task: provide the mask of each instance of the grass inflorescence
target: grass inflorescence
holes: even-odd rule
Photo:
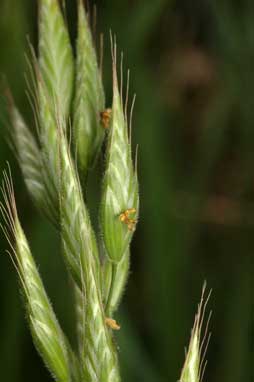
[[[117,51],[115,41],[111,35],[113,87],[113,99],[111,108],[106,108],[102,79],[88,18],[82,0],[77,1],[78,20],[76,54],[75,59],[64,17],[58,0],[39,0],[39,36],[38,57],[32,51],[32,62],[29,66],[32,76],[29,91],[37,129],[34,134],[27,125],[9,93],[7,98],[10,121],[10,136],[13,148],[29,193],[35,205],[61,235],[63,257],[72,282],[75,304],[78,347],[74,350],[59,324],[47,294],[18,217],[10,171],[4,173],[2,189],[3,199],[1,210],[3,217],[3,229],[11,248],[10,255],[19,276],[29,323],[34,342],[45,364],[57,382],[120,382],[120,375],[117,350],[113,332],[122,326],[114,318],[126,285],[130,263],[130,245],[137,225],[139,212],[139,198],[136,159],[133,160],[131,141],[132,108],[128,118],[129,73],[126,100],[123,100],[122,67],[120,86],[117,71]],[[180,382],[200,382],[202,378],[202,352],[201,329],[203,318],[203,302],[199,306],[185,363]],[[106,156],[99,212],[99,228],[92,225],[86,200],[87,174],[91,172],[106,139]]]

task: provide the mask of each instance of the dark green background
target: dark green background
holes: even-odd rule
[[[133,141],[139,144],[139,166],[141,217],[132,248],[132,265],[129,283],[118,319],[123,327],[117,337],[122,367],[123,382],[177,382],[184,359],[184,348],[188,343],[194,316],[204,279],[214,291],[208,307],[213,311],[211,326],[212,337],[207,356],[209,360],[204,380],[211,382],[247,382],[253,380],[253,302],[252,280],[253,276],[254,230],[254,2],[250,1],[178,0],[97,0],[97,31],[105,33],[105,50],[104,79],[109,106],[111,95],[111,81],[109,29],[116,33],[119,51],[123,49],[125,68],[131,68],[131,93],[138,93],[133,122]],[[17,278],[9,259],[4,250],[8,245],[0,235],[0,381],[51,381],[32,345],[19,294]],[[61,261],[59,239],[48,223],[40,217],[31,204],[15,160],[5,141],[3,125],[1,126],[0,147],[0,170],[5,169],[7,159],[12,167],[19,213],[48,291],[64,328],[71,336],[73,311],[69,284]],[[24,53],[27,49],[27,34],[34,45],[37,39],[36,0],[0,0],[0,70],[12,89],[17,103],[28,120],[32,121],[31,112],[26,98],[24,74],[26,67]],[[67,5],[73,41],[75,38],[75,1],[68,0]],[[98,189],[98,182],[90,178],[90,194]]]

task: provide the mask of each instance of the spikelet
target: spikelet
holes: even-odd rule
[[[38,63],[34,59],[34,67],[37,83],[37,99],[35,99],[39,129],[39,136],[42,149],[42,165],[44,182],[48,197],[56,211],[59,215],[59,155],[57,151],[58,143],[58,124],[60,123],[65,130],[68,121],[73,90],[73,82],[74,70],[73,55],[67,28],[60,8],[58,0],[40,0],[39,5],[39,56]]]
[[[51,100],[51,104],[53,112],[57,110],[62,117],[67,119],[69,115],[71,99],[73,90],[73,82],[74,70],[73,55],[67,28],[60,8],[58,0],[39,0],[39,66],[42,78],[46,88],[46,92]]]
[[[121,260],[129,245],[135,229],[138,215],[139,203],[137,175],[132,162],[131,152],[131,148],[128,135],[128,126],[121,97],[119,92],[116,68],[116,44],[112,47],[113,69],[113,100],[111,121],[109,129],[106,159],[106,169],[103,184],[101,211],[100,215],[103,238],[108,258],[113,262],[117,263]]]
[[[56,226],[58,217],[56,210],[48,197],[43,180],[42,173],[42,164],[40,148],[39,147],[34,136],[26,124],[21,114],[15,105],[9,90],[7,93],[8,108],[10,127],[8,132],[10,137],[11,145],[13,151],[23,175],[23,177],[29,193],[36,207]]]
[[[61,195],[60,204],[62,235],[65,257],[67,264],[76,283],[79,289],[77,293],[84,293],[83,298],[85,302],[84,323],[82,332],[83,336],[82,340],[83,346],[81,357],[83,361],[83,369],[84,377],[89,381],[101,382],[106,381],[116,382],[120,379],[119,375],[117,357],[108,328],[106,326],[105,319],[100,290],[99,270],[100,270],[98,250],[88,213],[83,200],[80,184],[70,154],[65,136],[60,127],[59,135],[60,143],[61,171],[60,175],[61,185]]]
[[[188,352],[187,351],[185,362],[181,373],[181,377],[179,382],[202,382],[202,380],[206,364],[205,360],[205,356],[207,348],[210,338],[210,332],[208,335],[208,326],[211,316],[210,312],[203,337],[202,339],[202,327],[206,308],[211,292],[209,294],[205,301],[204,296],[206,287],[205,283],[203,287],[201,301],[198,306],[198,311],[195,318],[194,324],[191,335]]]
[[[60,205],[61,227],[61,231],[65,256],[67,264],[71,272],[73,278],[80,288],[83,288],[82,279],[83,275],[86,275],[87,269],[91,266],[95,274],[96,282],[98,282],[99,257],[97,245],[94,232],[92,228],[88,212],[85,205],[77,172],[72,159],[67,139],[60,125],[58,127],[58,146],[57,151],[60,158],[59,176],[60,182]]]
[[[75,150],[77,151],[77,156],[79,167],[82,171],[82,175],[85,176],[89,168],[93,165],[100,150],[105,131],[100,120],[100,115],[105,106],[104,95],[101,74],[98,67],[96,54],[90,29],[87,17],[82,0],[78,0],[78,30],[77,47],[76,70],[76,81],[74,105],[73,120],[73,130]]]
[[[58,323],[51,305],[48,298],[33,258],[28,244],[18,218],[15,202],[12,182],[10,177],[4,172],[4,180],[2,190],[4,200],[4,204],[1,204],[1,212],[3,216],[5,224],[2,228],[9,242],[12,249],[11,257],[19,276],[26,306],[27,314],[34,342],[46,365],[49,369],[56,380],[63,382],[69,381],[71,377],[71,362],[68,354],[73,354],[67,341]]]

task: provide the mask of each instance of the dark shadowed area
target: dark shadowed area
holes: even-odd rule
[[[104,80],[108,107],[111,103],[112,85],[109,29],[116,33],[119,53],[124,51],[124,74],[131,69],[130,94],[137,94],[133,123],[133,144],[139,144],[139,175],[141,208],[139,225],[132,246],[132,263],[129,282],[118,317],[122,329],[116,334],[121,359],[123,382],[177,382],[184,362],[184,349],[188,342],[204,279],[213,291],[208,307],[213,313],[210,328],[212,335],[207,354],[208,362],[204,382],[248,382],[254,379],[253,256],[254,252],[254,2],[249,0],[237,1],[191,0],[97,0],[97,43],[100,33],[104,33]],[[0,112],[0,173],[4,170],[8,160],[11,166],[20,217],[49,294],[62,325],[72,339],[74,331],[72,298],[69,281],[62,260],[59,238],[47,221],[41,217],[31,203],[14,156],[7,144],[4,110],[1,101]],[[25,318],[16,274],[5,250],[8,246],[1,232],[0,237],[0,359],[1,381],[20,382],[34,381],[41,382],[52,381],[33,346]],[[37,40],[37,2],[33,0],[0,0],[0,46],[1,100],[6,81],[11,88],[18,106],[32,127],[33,117],[26,95],[26,83],[24,77],[26,66],[25,52],[28,52],[28,36],[33,45]],[[95,225],[97,221],[95,214],[100,192],[99,181],[103,157],[98,166],[98,174],[89,178],[89,200]],[[76,0],[66,0],[68,20],[74,45],[76,32]]]

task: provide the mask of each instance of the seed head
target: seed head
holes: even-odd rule
[[[10,256],[19,276],[24,297],[27,314],[34,342],[46,365],[57,380],[62,381],[70,380],[71,376],[70,363],[69,355],[72,351],[64,335],[56,318],[55,314],[48,298],[24,233],[19,220],[16,207],[12,182],[10,176],[5,171],[4,176],[4,180],[2,188],[4,203],[0,205],[0,209],[5,223],[2,227],[11,248]]]
[[[84,8],[83,1],[78,1],[78,31],[77,48],[76,71],[76,81],[74,105],[73,127],[74,143],[80,171],[81,169],[84,176],[87,170],[92,167],[98,155],[104,136],[105,132],[101,122],[101,113],[104,109],[105,105],[104,94],[101,76],[98,66],[95,48],[87,16]]]
[[[74,67],[72,50],[69,36],[65,21],[60,8],[58,0],[39,0],[39,66],[42,78],[46,88],[46,92],[51,100],[51,106],[54,112],[57,110],[59,114],[63,119],[68,118],[69,114],[73,88]]]
[[[206,362],[204,361],[207,348],[210,338],[210,332],[208,335],[208,325],[210,320],[211,314],[209,314],[203,337],[202,339],[201,335],[202,327],[206,308],[211,292],[209,294],[205,301],[204,297],[206,286],[206,284],[204,284],[202,292],[201,302],[198,306],[198,310],[192,331],[189,347],[183,369],[182,370],[181,377],[179,382],[202,382],[202,380],[206,364]]]
[[[101,224],[106,251],[109,259],[116,263],[121,260],[129,245],[137,223],[139,201],[137,175],[132,162],[131,147],[128,134],[128,125],[123,108],[122,98],[119,92],[116,68],[116,47],[114,46],[112,54],[113,60],[113,103],[107,145],[106,164],[106,168],[103,186],[101,210]]]

